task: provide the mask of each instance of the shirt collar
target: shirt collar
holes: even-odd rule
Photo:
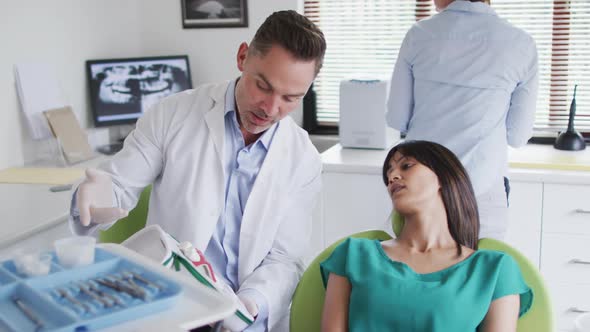
[[[274,124],[269,128],[263,134],[258,140],[264,147],[267,151],[269,151],[268,150],[277,127],[278,127],[279,123],[278,122]]]
[[[239,124],[237,120],[237,116],[235,96],[235,89],[238,79],[233,79],[235,80],[230,81],[225,97],[225,105],[224,114],[226,117],[228,113],[233,112],[233,117],[234,123],[239,132]],[[264,132],[253,145],[260,142],[264,148],[268,151],[271,142],[277,127],[278,127],[279,123],[277,122]]]
[[[471,2],[467,0],[455,0],[446,7],[443,11],[464,11],[469,12],[486,14],[497,15],[495,11],[490,6],[483,2]]]
[[[230,81],[226,92],[225,99],[225,105],[224,114],[226,114],[232,111],[236,111],[235,92],[235,88],[237,81],[237,79],[235,79]]]

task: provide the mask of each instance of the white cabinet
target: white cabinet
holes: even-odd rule
[[[510,184],[511,189],[509,197],[508,226],[506,234],[505,241],[516,248],[538,267],[540,262],[541,229],[542,221],[543,187],[542,183],[511,181]]]
[[[546,281],[555,304],[555,311],[557,328],[562,331],[574,331],[574,319],[582,312],[590,312],[590,185],[580,185],[545,184],[544,191],[543,218],[543,234],[541,252],[541,271]]]
[[[29,184],[0,184],[0,222],[2,227],[0,231],[0,258],[13,253],[17,248],[44,249],[53,249],[53,240],[70,234],[67,223],[67,219],[71,197],[71,192],[67,191],[57,192],[50,191],[51,185]]]
[[[554,184],[546,184],[544,192],[544,207],[543,214],[544,223],[543,227],[545,232],[555,233],[578,234],[584,234],[590,236],[590,185]]]
[[[554,282],[550,284],[551,297],[555,318],[556,331],[563,332],[578,332],[575,328],[574,322],[576,318],[584,312],[587,312],[588,297],[590,296],[590,286],[581,284],[574,287],[570,284],[562,284]]]
[[[19,184],[1,183],[0,188],[0,221],[1,225],[0,236],[0,255],[9,254],[18,248],[52,249],[54,239],[71,235],[67,222],[69,214],[72,195],[72,191],[59,191],[54,193],[51,189],[52,185],[44,184]],[[98,156],[98,157],[75,165],[71,170],[75,174],[83,174],[83,169],[90,167],[95,167],[109,160],[111,156]],[[48,165],[37,165],[43,167]]]

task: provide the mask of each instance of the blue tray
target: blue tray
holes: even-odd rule
[[[77,332],[95,330],[164,310],[172,306],[182,293],[181,285],[135,263],[97,247],[95,254],[95,261],[92,265],[69,269],[61,266],[53,252],[50,274],[43,276],[29,277],[19,274],[12,260],[0,262],[0,331],[50,331],[54,332],[71,331]],[[134,272],[152,283],[147,284],[136,278],[132,279],[134,284],[140,287],[146,293],[144,298],[133,296],[110,288],[98,283],[97,279],[128,276],[127,272]],[[44,324],[41,329],[19,308],[14,300],[15,296]],[[92,292],[103,300],[101,301],[80,290],[80,282],[84,286],[92,285],[100,292]],[[74,303],[59,293],[58,289],[63,290],[78,303]],[[129,286],[129,279],[124,281]]]

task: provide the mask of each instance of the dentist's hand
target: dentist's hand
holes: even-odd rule
[[[110,223],[127,216],[129,211],[113,206],[113,189],[111,177],[107,174],[101,171],[94,169],[86,169],[86,179],[82,182],[78,188],[76,199],[77,205],[80,215],[80,223],[84,226],[89,226],[91,222],[97,224]]]
[[[235,332],[242,331],[248,327],[243,321],[238,320],[237,319],[238,323],[237,323],[234,316],[234,320],[226,318],[223,322],[221,332]],[[237,295],[238,299],[243,305],[245,308],[255,320],[259,312],[258,305],[252,300],[246,296],[241,295]]]
[[[247,297],[238,295],[239,300],[242,302],[248,311],[252,316],[252,317],[256,318],[259,312],[259,309],[257,304],[253,301]]]

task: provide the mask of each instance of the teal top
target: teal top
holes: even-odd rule
[[[392,260],[384,251],[379,240],[349,238],[337,247],[328,259],[320,264],[323,281],[326,287],[330,273],[346,277],[351,284],[351,290],[349,308],[349,331],[475,331],[482,322],[492,301],[507,295],[520,294],[520,306],[519,317],[528,311],[531,306],[533,298],[532,290],[525,284],[518,265],[511,256],[501,252],[492,250],[478,250],[463,261],[437,272],[422,274],[417,273],[404,263]]]

